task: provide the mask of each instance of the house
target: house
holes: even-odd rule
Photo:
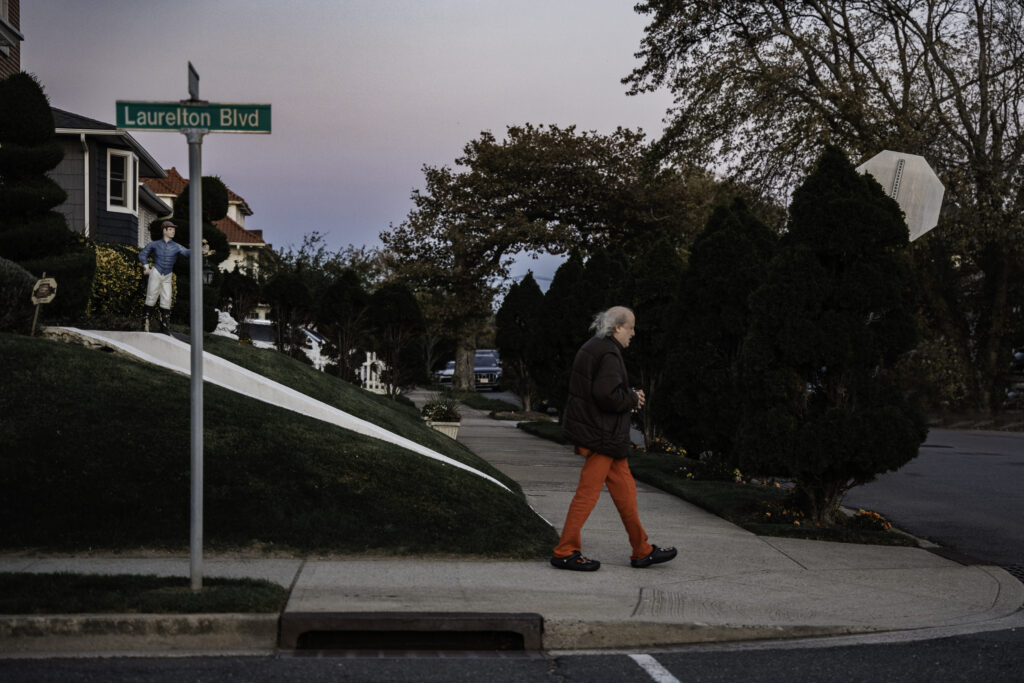
[[[213,224],[227,236],[230,249],[228,256],[218,266],[219,270],[227,272],[232,270],[237,266],[254,274],[273,257],[272,246],[263,240],[262,230],[249,230],[244,227],[245,218],[253,213],[244,199],[228,188],[229,207],[227,215]],[[142,177],[142,183],[159,198],[172,207],[177,197],[187,189],[189,181],[180,174],[175,167],[166,170],[162,177]]]
[[[148,228],[152,220],[170,215],[171,207],[138,181],[141,176],[164,176],[164,170],[128,132],[115,126],[52,107],[56,137],[64,149],[64,158],[48,175],[67,192],[67,200],[55,209],[64,215],[70,229],[98,241],[141,247],[150,241]]]
[[[20,46],[25,37],[20,31],[20,0],[0,0],[0,80],[20,72]]]

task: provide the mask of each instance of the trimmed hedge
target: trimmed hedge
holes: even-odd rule
[[[0,258],[0,331],[29,334],[33,310],[30,297],[36,278],[21,266],[4,258]]]
[[[135,319],[141,316],[144,303],[145,279],[137,257],[140,250],[133,247],[113,244],[94,244],[96,264],[89,301],[85,312],[87,316],[99,315],[117,315],[124,316]],[[172,303],[177,289],[172,288]]]

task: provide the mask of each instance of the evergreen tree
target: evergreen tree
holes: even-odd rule
[[[48,316],[77,322],[85,313],[95,267],[95,253],[68,228],[64,215],[54,210],[66,199],[66,193],[45,173],[61,162],[63,151],[55,136],[54,118],[47,99],[40,84],[30,74],[18,73],[0,81],[0,256],[10,259],[38,277],[45,273],[58,281],[58,296],[47,307]]]
[[[39,83],[29,74],[19,73],[0,81],[0,229],[5,235],[5,253],[14,259],[54,252],[53,246],[62,246],[70,239],[64,222],[54,220],[52,210],[66,200],[66,193],[45,173],[57,165],[63,157],[63,151],[55,136],[54,120],[48,101]],[[11,233],[14,229],[29,230],[37,239],[11,244]],[[44,232],[53,232],[54,236],[43,236]]]
[[[896,469],[915,457],[926,434],[923,417],[895,381],[893,367],[901,356],[913,348],[915,341],[915,285],[907,248],[908,232],[899,207],[870,176],[858,175],[842,151],[829,146],[794,195],[789,211],[788,231],[769,269],[766,283],[752,294],[750,329],[740,357],[748,400],[738,441],[742,461],[760,469],[781,470],[796,480],[797,490],[814,522],[830,523],[846,490],[872,480],[877,474]]]
[[[251,316],[256,306],[259,302],[261,285],[259,278],[248,272],[236,264],[234,269],[224,274],[220,281],[218,299],[222,302],[229,302],[231,315],[240,323]]]
[[[331,343],[335,348],[338,360],[338,375],[347,381],[354,382],[361,358],[359,351],[366,347],[366,331],[369,296],[363,288],[358,275],[354,270],[346,269],[327,287],[318,303],[317,328]]]
[[[588,327],[595,312],[585,309],[585,291],[582,259],[574,253],[556,271],[548,290],[545,294],[542,315],[542,332],[535,338],[533,350],[530,354],[530,372],[536,380],[541,398],[560,412],[567,400],[569,375],[576,352],[588,335]]]
[[[543,339],[544,335],[542,324],[544,297],[531,271],[518,282],[511,285],[496,316],[496,345],[500,353],[503,367],[503,383],[521,398],[524,410],[533,410],[533,400],[537,392],[536,381],[530,371],[530,355],[538,338]]]
[[[582,276],[583,286],[581,290],[578,305],[582,307],[582,312],[588,315],[591,320],[599,312],[616,305],[629,306],[627,288],[628,263],[622,253],[600,245],[592,250],[584,265]],[[582,343],[583,339],[579,339],[578,345]]]
[[[398,283],[386,283],[376,290],[369,298],[369,326],[378,358],[386,364],[380,378],[388,385],[388,396],[393,399],[404,389],[418,381],[424,380],[424,367],[420,356],[421,338],[424,332],[424,322],[420,307],[414,296],[408,288]]]
[[[740,408],[744,387],[738,376],[738,360],[750,318],[749,297],[765,280],[768,266],[777,242],[777,236],[753,214],[738,197],[728,204],[717,207],[692,246],[688,270],[670,317],[675,330],[674,349],[667,364],[666,397],[653,407],[668,436],[693,455],[709,453],[732,468],[738,465],[734,442],[741,415]]]
[[[203,176],[201,184],[203,209],[201,213],[202,223],[201,235],[210,245],[210,258],[218,262],[227,258],[229,251],[229,244],[226,235],[212,224],[226,216],[229,208],[229,195],[225,185],[217,176]],[[175,240],[184,246],[191,248],[190,219],[190,208],[191,192],[187,186],[174,200],[174,211],[172,220],[177,226]],[[158,219],[150,224],[151,239],[162,239],[162,219]]]
[[[646,398],[645,407],[636,414],[638,425],[644,435],[645,443],[650,444],[663,430],[660,423],[660,405],[665,402],[671,385],[667,380],[669,370],[668,357],[671,349],[677,346],[679,329],[672,325],[670,313],[676,302],[685,268],[685,263],[675,247],[668,240],[662,239],[647,244],[629,266],[616,294],[617,300],[632,308],[636,316],[637,333],[625,355],[625,359],[633,385],[643,390]]]
[[[272,306],[271,315],[276,327],[277,349],[301,360],[306,356],[299,350],[303,340],[299,328],[310,320],[313,305],[311,295],[301,274],[294,269],[286,267],[279,270],[269,279],[264,289],[264,295]]]

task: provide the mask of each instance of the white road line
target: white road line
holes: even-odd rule
[[[632,654],[628,656],[636,662],[657,683],[680,683],[679,679],[674,676],[657,661],[654,657],[644,654]]]

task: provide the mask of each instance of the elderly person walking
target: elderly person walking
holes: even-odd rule
[[[597,315],[591,327],[596,335],[581,346],[574,360],[563,421],[565,435],[575,446],[575,452],[586,457],[575,494],[569,508],[558,546],[554,549],[550,564],[562,570],[593,571],[600,567],[599,561],[586,558],[581,553],[581,530],[606,485],[625,527],[632,547],[631,567],[642,568],[673,559],[677,553],[676,548],[660,548],[649,543],[638,514],[636,486],[627,461],[631,446],[629,433],[631,412],[645,404],[644,391],[630,389],[622,353],[635,334],[635,316],[630,309],[617,305]]]

